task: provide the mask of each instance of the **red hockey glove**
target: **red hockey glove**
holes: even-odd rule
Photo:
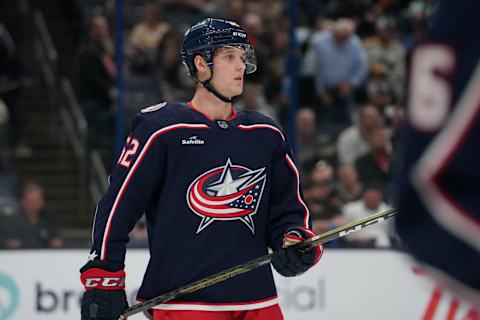
[[[271,263],[277,272],[286,277],[290,277],[300,275],[316,264],[322,256],[323,252],[323,245],[317,245],[317,246],[304,250],[282,250],[272,258]],[[303,241],[308,238],[318,235],[313,231],[309,229],[301,227],[293,227],[288,229],[284,236],[283,247],[287,247]]]
[[[120,316],[128,306],[125,293],[125,273],[123,269],[123,265],[118,263],[113,263],[103,260],[93,260],[88,262],[85,266],[81,268],[81,280],[86,290],[82,298],[81,311],[81,320],[118,320]]]

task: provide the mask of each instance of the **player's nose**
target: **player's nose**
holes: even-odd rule
[[[236,69],[237,71],[241,71],[244,72],[246,68],[246,65],[243,59],[241,58],[237,60]]]

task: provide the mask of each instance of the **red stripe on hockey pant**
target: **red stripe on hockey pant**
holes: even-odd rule
[[[125,290],[125,271],[123,270],[118,271],[114,272],[110,272],[99,268],[91,268],[81,274],[81,281],[87,291],[96,289],[105,290]]]
[[[186,310],[164,310],[154,309],[154,320],[190,320],[194,319],[197,320],[268,320],[285,320],[278,304],[267,307],[258,309],[241,311],[208,311]]]

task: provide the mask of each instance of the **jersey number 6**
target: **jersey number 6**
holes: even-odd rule
[[[453,71],[455,67],[455,56],[452,50],[446,46],[432,44],[418,48],[414,53],[412,61],[411,75],[409,87],[409,97],[410,97],[408,114],[410,122],[417,130],[429,132],[438,130],[448,117],[452,96],[452,92],[449,84],[447,78]]]

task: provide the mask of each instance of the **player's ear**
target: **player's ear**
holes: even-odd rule
[[[208,79],[210,70],[209,66],[207,64],[206,60],[200,55],[196,55],[193,60],[194,65],[196,70],[198,79],[202,81]]]

